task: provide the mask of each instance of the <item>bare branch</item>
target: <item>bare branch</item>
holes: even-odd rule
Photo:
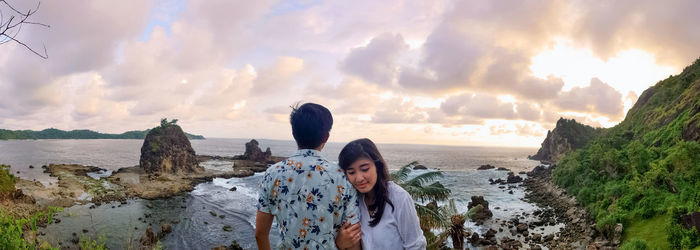
[[[27,49],[41,58],[48,59],[48,54],[44,43],[42,46],[44,50],[43,54],[39,53],[24,42],[20,41],[17,37],[21,30],[24,24],[40,26],[41,27],[50,28],[49,25],[37,22],[29,21],[29,17],[35,14],[38,10],[42,2],[38,2],[36,8],[27,10],[26,12],[21,12],[5,0],[0,0],[0,7],[4,6],[10,9],[9,13],[3,13],[3,9],[0,8],[0,45],[13,41]],[[20,17],[18,22],[13,23],[15,17]],[[6,15],[9,16],[7,22],[4,22]]]

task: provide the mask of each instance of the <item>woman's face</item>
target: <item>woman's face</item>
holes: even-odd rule
[[[376,183],[377,179],[377,174],[376,167],[373,161],[369,159],[365,158],[361,158],[352,163],[345,172],[350,183],[359,191],[357,192],[366,193],[370,192]]]

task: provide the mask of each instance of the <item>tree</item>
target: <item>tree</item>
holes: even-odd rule
[[[450,229],[452,225],[449,215],[455,214],[449,212],[449,206],[437,207],[437,201],[446,201],[451,191],[443,186],[440,182],[435,180],[444,176],[441,171],[432,171],[420,174],[414,177],[409,179],[410,174],[413,170],[413,166],[417,165],[418,161],[413,161],[395,172],[390,174],[390,178],[398,185],[408,192],[414,200],[420,200],[422,204],[427,200],[432,202],[422,205],[416,202],[414,205],[420,221],[420,226],[426,237],[430,249],[439,248],[444,245],[445,237],[439,236],[436,237],[430,230],[439,228],[446,229]]]
[[[31,8],[24,12],[19,10],[5,0],[0,0],[0,45],[10,42],[14,42],[24,47],[41,58],[48,59],[48,54],[45,46],[43,46],[43,54],[35,50],[24,42],[17,38],[18,35],[21,31],[24,25],[33,25],[49,28],[51,27],[46,24],[31,21],[30,18],[38,11],[41,2],[38,2],[36,7],[32,10]]]
[[[168,122],[167,118],[162,118],[161,121],[161,127],[165,127],[171,125],[176,125],[176,124],[178,121],[178,119],[174,119],[169,122]]]

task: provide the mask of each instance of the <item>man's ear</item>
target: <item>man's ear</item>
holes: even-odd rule
[[[329,132],[325,132],[325,134],[324,134],[322,139],[322,143],[326,143],[328,141],[330,134]]]

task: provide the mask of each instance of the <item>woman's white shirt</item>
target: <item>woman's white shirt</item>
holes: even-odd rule
[[[425,249],[427,244],[426,240],[420,227],[419,220],[415,209],[413,200],[408,193],[399,186],[393,182],[389,181],[387,186],[389,197],[394,206],[393,212],[390,204],[386,203],[381,220],[376,226],[370,227],[369,223],[372,219],[369,214],[367,207],[364,201],[364,196],[360,195],[359,199],[360,211],[360,219],[362,234],[362,245],[363,249],[371,250],[378,249],[382,250],[395,249]]]

